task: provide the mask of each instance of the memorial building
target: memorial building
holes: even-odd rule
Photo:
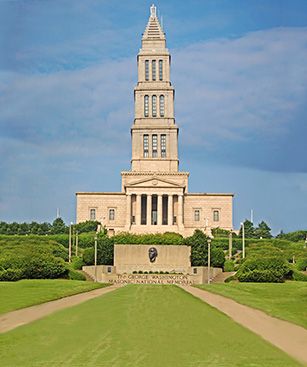
[[[192,235],[195,229],[201,229],[208,233],[212,228],[219,227],[228,230],[232,229],[232,213],[233,193],[188,193],[189,172],[179,172],[178,145],[178,137],[179,129],[176,123],[174,113],[174,90],[170,78],[170,67],[171,57],[166,45],[166,37],[156,14],[156,8],[153,4],[150,9],[150,17],[142,38],[142,46],[137,57],[138,81],[134,90],[135,116],[131,129],[132,153],[131,170],[121,172],[122,181],[121,192],[76,192],[77,223],[89,220],[98,220],[107,228],[109,235],[120,232],[143,233],[153,233],[176,232],[186,236]],[[210,123],[204,120],[199,123]]]

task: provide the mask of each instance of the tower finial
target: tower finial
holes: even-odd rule
[[[157,17],[156,16],[156,7],[153,3],[150,8],[150,16],[153,18]]]

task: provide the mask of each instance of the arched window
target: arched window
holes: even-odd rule
[[[156,117],[157,115],[157,97],[158,96],[154,95],[152,97],[152,117]]]
[[[155,81],[156,81],[156,60],[152,60],[152,80]]]
[[[165,111],[165,106],[164,99],[165,101],[164,95],[160,95],[159,99],[159,103],[160,117],[164,117]]]
[[[146,95],[144,97],[144,116],[147,117],[149,116],[149,97],[150,96]]]
[[[145,60],[145,80],[148,81],[149,81],[149,60]]]
[[[162,81],[163,79],[163,60],[159,60],[159,80]]]

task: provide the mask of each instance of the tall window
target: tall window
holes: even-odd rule
[[[149,97],[150,96],[146,95],[144,97],[144,116],[147,117],[149,116]]]
[[[154,95],[152,97],[152,117],[156,117],[157,115],[157,97],[158,96]]]
[[[149,81],[149,60],[145,60],[145,80],[148,81]]]
[[[152,60],[152,80],[155,81],[156,81],[156,60]]]
[[[90,219],[91,221],[95,221],[96,219],[96,209],[95,208],[91,208],[90,211]]]
[[[109,209],[109,220],[115,220],[115,209],[111,208],[113,209]]]
[[[158,139],[156,134],[155,134],[153,135],[152,136],[152,157],[155,158],[158,156]]]
[[[164,99],[165,101],[164,95],[160,95],[159,98],[159,103],[160,117],[164,117],[165,111],[165,106]]]
[[[166,136],[167,135],[163,134],[161,136],[161,157],[164,158],[166,157]]]
[[[213,220],[214,222],[218,222],[220,219],[220,215],[219,210],[214,210],[213,213]]]
[[[149,155],[149,137],[147,134],[143,136],[143,155],[146,159]]]
[[[163,60],[159,60],[159,80],[162,81],[163,79]]]
[[[194,221],[200,221],[200,210],[199,209],[195,209],[194,212]]]

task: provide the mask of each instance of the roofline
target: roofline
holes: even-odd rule
[[[186,193],[185,196],[230,196],[234,197],[236,195],[233,193]]]
[[[121,195],[126,196],[126,194],[122,192],[77,192],[75,193],[76,197],[78,195]]]

